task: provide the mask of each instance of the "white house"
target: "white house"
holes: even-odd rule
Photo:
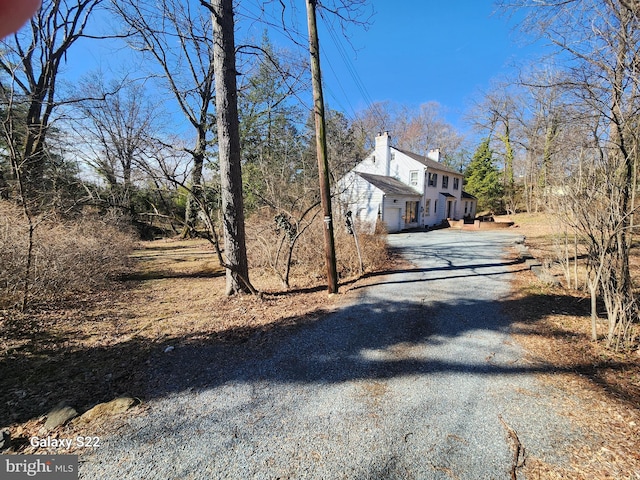
[[[348,173],[339,183],[343,208],[352,212],[354,217],[373,226],[379,221],[383,221],[389,233],[411,228],[437,226],[450,219],[475,218],[477,200],[472,196],[462,191],[463,183],[463,175],[440,162],[440,154],[438,150],[433,150],[425,157],[393,147],[388,131],[376,137],[375,150]]]

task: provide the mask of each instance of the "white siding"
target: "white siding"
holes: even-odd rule
[[[374,152],[367,157],[354,167],[354,171],[359,171],[359,172],[375,174],[380,175],[386,175],[385,160],[382,156],[380,152]]]
[[[390,137],[386,133],[376,137],[376,149],[353,169],[355,171],[393,177],[422,193],[418,215],[418,226],[433,226],[441,224],[447,218],[447,199],[440,193],[446,193],[454,196],[451,214],[454,219],[459,219],[463,217],[464,203],[461,198],[463,179],[462,175],[426,165],[415,159],[390,146]],[[382,191],[367,182],[352,171],[342,180],[349,179],[352,185],[347,196],[343,195],[349,205],[348,209],[352,211],[361,221],[366,221],[375,224],[379,214],[384,215],[385,202],[388,208],[400,208],[403,216],[405,207],[403,197],[385,197]],[[438,174],[436,186],[427,186],[427,176],[430,171]],[[411,172],[418,172],[416,185],[411,185]],[[449,179],[447,188],[442,189],[442,181],[443,175],[447,175]],[[424,207],[428,198],[431,211],[426,213]],[[391,207],[391,202],[395,199],[402,204]],[[458,189],[453,188],[454,178],[458,178]]]
[[[340,181],[339,189],[343,192],[340,196],[343,212],[352,211],[355,218],[374,227],[378,217],[378,213],[382,208],[382,203],[384,195],[382,191],[372,185],[354,172],[351,172]]]

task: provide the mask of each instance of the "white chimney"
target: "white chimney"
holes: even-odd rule
[[[427,158],[437,162],[440,162],[440,150],[438,149],[432,149],[428,151]]]
[[[390,160],[391,156],[390,151],[391,138],[388,131],[382,133],[377,135],[375,139],[375,154],[376,162],[381,170],[379,170],[380,174],[388,176],[390,175]]]

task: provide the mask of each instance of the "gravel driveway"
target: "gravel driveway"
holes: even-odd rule
[[[535,381],[535,368],[523,359],[521,350],[511,341],[503,304],[509,294],[510,266],[505,254],[518,237],[511,233],[443,230],[390,235],[391,244],[401,250],[413,266],[407,270],[375,278],[372,286],[362,288],[354,303],[313,323],[252,340],[241,346],[182,347],[160,357],[150,380],[154,396],[145,415],[129,419],[117,437],[103,439],[103,448],[82,457],[81,478],[92,479],[337,478],[512,479],[516,436],[529,454],[550,462],[563,462],[560,451],[578,437],[567,420],[554,414],[553,398],[559,394]]]

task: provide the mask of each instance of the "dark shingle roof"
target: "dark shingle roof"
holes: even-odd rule
[[[477,200],[477,197],[474,196],[462,190],[461,195],[462,193],[461,198],[464,198]]]
[[[417,196],[422,196],[419,192],[411,187],[392,177],[365,173],[360,172],[356,172],[358,175],[371,184],[382,191],[386,194],[394,195]]]
[[[391,147],[394,149],[408,156],[414,160],[420,163],[429,168],[453,174],[462,175],[461,173],[441,163],[420,155],[400,149],[396,147]]]

